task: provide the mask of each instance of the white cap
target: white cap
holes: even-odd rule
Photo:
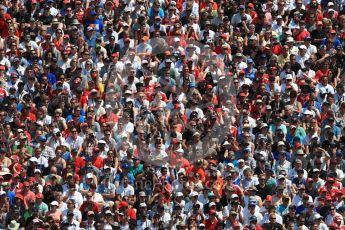
[[[300,44],[299,49],[305,49],[306,51],[307,47],[305,45],[301,45]]]
[[[107,143],[103,140],[101,140],[97,143],[100,144],[105,144]]]
[[[233,168],[234,168],[234,167],[233,163],[227,163],[227,166],[229,166]]]
[[[29,160],[29,161],[34,162],[38,162],[38,159],[35,157],[31,157]]]
[[[174,40],[174,42],[180,42],[180,39],[177,37],[175,37]]]
[[[292,80],[293,79],[292,74],[287,74],[285,77],[285,79],[289,79],[287,80],[291,79]]]
[[[314,219],[319,219],[323,217],[318,213],[317,213],[314,215]]]
[[[313,115],[313,114],[310,110],[306,110],[302,113],[305,115]]]
[[[179,174],[181,173],[185,174],[185,172],[186,172],[184,168],[182,168],[180,169],[179,170],[177,173]]]
[[[327,6],[330,7],[330,6],[334,6],[334,3],[332,2],[328,2]]]
[[[210,202],[209,204],[209,208],[210,207],[217,205],[213,202]]]
[[[60,132],[61,131],[57,128],[54,128],[53,131],[54,134],[56,134]]]
[[[199,195],[198,192],[194,191],[193,191],[188,195],[191,197],[198,196]]]
[[[283,141],[279,141],[278,144],[278,146],[285,146],[285,143]]]
[[[108,104],[106,105],[105,106],[106,110],[108,108],[112,108],[112,106]]]
[[[286,40],[286,42],[294,42],[294,41],[293,37],[288,37]]]
[[[41,173],[41,170],[40,169],[36,169],[35,168],[34,173]]]
[[[5,195],[7,193],[5,191],[1,190],[0,192],[0,196]]]
[[[313,134],[311,138],[312,139],[317,138],[318,141],[319,137],[317,134]]]
[[[240,197],[236,194],[232,194],[231,197],[231,199],[238,198]]]
[[[91,173],[87,173],[86,176],[86,178],[90,179],[88,178],[93,178],[93,174]]]
[[[59,203],[56,201],[52,201],[50,204],[50,205],[55,206],[59,206]]]
[[[181,192],[177,192],[176,195],[176,197],[179,197],[183,196],[183,193]]]

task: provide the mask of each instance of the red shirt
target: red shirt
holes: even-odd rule
[[[309,35],[310,37],[310,33],[306,30],[305,30],[301,32],[296,35],[295,38],[296,41],[304,41],[304,38],[308,37]]]
[[[194,166],[192,166],[188,171],[187,175],[188,175],[190,180],[192,180],[195,174],[198,173],[200,176],[200,180],[204,181],[206,177],[205,171],[201,168],[194,168]]]
[[[35,201],[36,197],[35,193],[33,193],[33,192],[29,190],[27,193],[23,193],[23,192],[21,193],[24,198],[24,203],[27,207],[28,206],[28,202],[31,200]]]
[[[100,208],[98,204],[92,201],[91,201],[92,203],[92,211],[96,212],[94,213],[98,213],[100,212]],[[84,201],[80,208],[80,211],[83,212],[84,212],[88,205],[87,201]],[[87,210],[90,211],[91,211],[91,210]]]
[[[102,157],[98,156],[97,157],[92,159],[92,165],[99,169],[103,168],[104,166],[104,159]]]
[[[118,116],[113,113],[112,112],[109,116],[106,114],[102,115],[99,120],[99,123],[103,124],[101,123],[112,122],[117,123],[118,121]]]
[[[214,220],[208,219],[205,221],[205,226],[207,230],[215,230],[217,227],[218,222],[217,218],[212,219]]]

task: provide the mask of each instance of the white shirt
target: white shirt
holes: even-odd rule
[[[67,200],[72,199],[75,201],[75,204],[77,208],[81,206],[83,202],[83,198],[80,192],[76,191],[75,190],[74,194],[69,194],[68,190],[67,192],[66,190],[63,194],[64,197],[67,196]]]
[[[122,196],[120,197],[126,196],[130,196],[134,195],[134,188],[130,185],[128,183],[127,187],[123,187],[122,185],[118,187],[115,191],[116,194],[120,194]]]
[[[292,203],[298,207],[298,206],[302,205],[302,197],[298,194],[294,196],[292,200]],[[309,202],[313,202],[313,200],[311,196],[309,196],[308,201]]]

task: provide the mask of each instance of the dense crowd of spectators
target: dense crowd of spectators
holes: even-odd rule
[[[112,229],[159,230],[271,229],[312,230],[344,229],[345,205],[344,173],[345,167],[345,76],[344,72],[345,0],[247,0],[243,1],[215,0],[2,0],[0,4],[0,228],[13,230],[66,229],[107,230]]]

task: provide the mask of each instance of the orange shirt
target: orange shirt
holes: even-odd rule
[[[99,169],[103,168],[104,166],[104,159],[102,157],[98,156],[92,160],[92,165]]]

